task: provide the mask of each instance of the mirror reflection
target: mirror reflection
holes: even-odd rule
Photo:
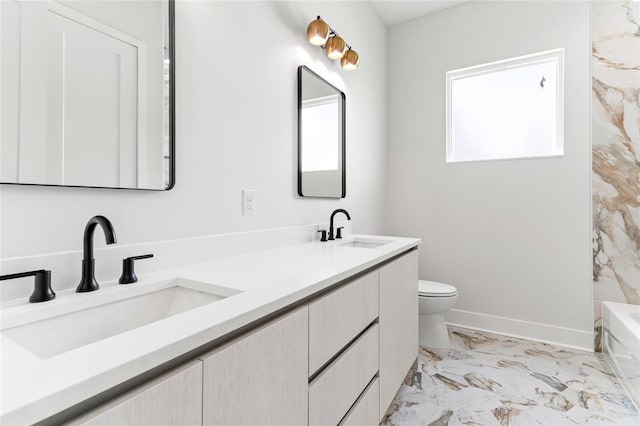
[[[345,119],[345,94],[305,66],[299,66],[298,71],[298,177],[298,192],[300,196],[309,197],[344,198],[346,194],[345,171],[345,157],[344,153],[345,141],[344,123]]]
[[[172,61],[173,3],[168,0],[136,1],[83,0],[33,1],[4,0],[0,2],[1,30],[1,104],[0,179],[3,183],[169,190],[173,185]]]

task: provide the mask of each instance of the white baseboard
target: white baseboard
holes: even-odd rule
[[[552,344],[569,348],[593,352],[593,330],[581,330],[528,321],[467,311],[453,309],[446,313],[447,323],[451,325],[531,340]]]

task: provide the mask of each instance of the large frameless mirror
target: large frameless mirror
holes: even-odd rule
[[[1,28],[1,96],[0,183],[162,190],[173,188],[174,172],[174,7],[173,0],[112,1],[108,0],[70,0],[42,1],[2,0],[0,4]]]
[[[345,97],[344,93],[329,83],[314,72],[305,66],[299,66],[298,71],[298,194],[303,197],[344,198],[346,194],[345,169]]]

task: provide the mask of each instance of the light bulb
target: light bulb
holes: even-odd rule
[[[343,55],[346,48],[346,43],[340,36],[335,36],[328,39],[325,46],[326,52],[328,57],[335,60],[342,58]]]
[[[348,49],[345,53],[341,59],[341,64],[342,68],[348,71],[355,70],[359,63],[359,57],[357,53],[352,49]]]
[[[318,46],[322,46],[326,43],[329,36],[329,26],[319,17],[308,25],[307,32],[307,37],[309,42],[313,45]]]

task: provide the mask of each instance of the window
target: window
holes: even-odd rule
[[[447,72],[447,139],[446,162],[454,162],[556,156],[563,155],[563,48]]]

